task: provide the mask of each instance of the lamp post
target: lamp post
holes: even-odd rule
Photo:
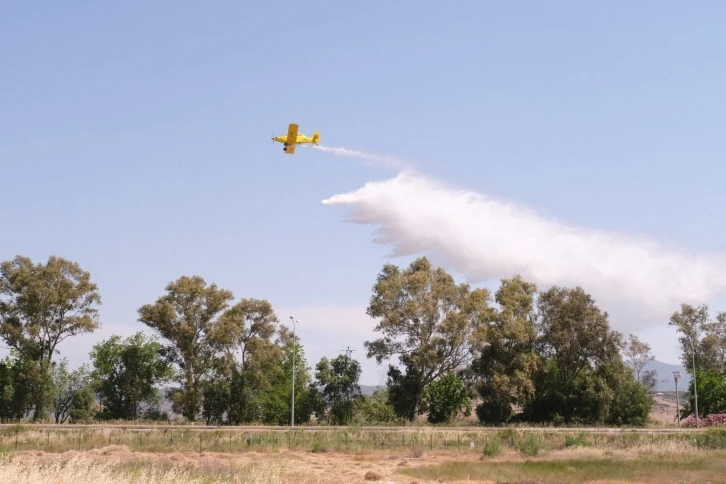
[[[294,416],[295,394],[295,367],[296,345],[295,333],[296,323],[300,322],[296,320],[291,315],[290,318],[293,324],[293,349],[292,372],[292,395],[291,418],[291,427],[294,427]]]
[[[697,399],[697,382],[696,377],[695,354],[695,344],[692,352],[693,370],[693,384],[694,388],[695,406],[695,412],[697,430],[699,428],[699,424],[698,408]]]
[[[676,397],[677,414],[678,424],[680,428],[680,420],[679,401],[679,397],[677,388],[677,384],[678,380],[681,376],[680,371],[672,371],[672,375],[673,375],[675,381]]]

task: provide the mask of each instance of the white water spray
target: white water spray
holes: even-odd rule
[[[392,170],[400,171],[408,169],[409,163],[398,157],[388,155],[370,154],[359,151],[341,147],[328,147],[317,145],[311,145],[314,149],[338,156],[360,160],[362,160],[364,165]]]
[[[519,275],[543,287],[552,285],[581,286],[595,297],[605,310],[621,314],[625,325],[638,325],[655,317],[662,325],[681,302],[702,303],[726,289],[726,261],[723,256],[689,254],[682,250],[666,247],[648,238],[608,231],[585,229],[558,222],[517,204],[469,191],[451,188],[424,176],[404,170],[390,180],[368,183],[356,191],[332,196],[321,203],[330,206],[354,206],[349,219],[356,223],[378,225],[375,243],[391,245],[395,256],[425,254],[437,264],[466,275],[472,283]],[[377,156],[343,149],[329,153],[349,156],[352,152],[364,159],[381,159]]]

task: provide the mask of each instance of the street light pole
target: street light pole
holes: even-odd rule
[[[677,415],[678,425],[680,428],[680,417],[679,402],[679,398],[677,386],[678,379],[682,376],[681,375],[679,371],[672,371],[672,374],[674,378],[675,382],[676,397]]]
[[[699,428],[699,424],[698,408],[697,399],[697,382],[696,377],[695,354],[695,344],[692,352],[693,370],[693,383],[694,387],[695,407],[695,412],[697,430]]]
[[[297,321],[291,315],[290,318],[293,324],[293,350],[292,373],[292,390],[291,423],[291,427],[294,427],[294,416],[295,394],[295,365],[296,347],[295,330]]]

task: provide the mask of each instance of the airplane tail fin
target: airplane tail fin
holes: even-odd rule
[[[316,144],[320,143],[319,142],[319,137],[320,139],[319,131],[318,133],[317,131],[313,133],[312,142]]]

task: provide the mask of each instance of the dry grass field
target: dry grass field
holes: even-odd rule
[[[461,434],[441,432],[437,442],[432,437],[434,433],[398,432],[396,445],[371,432],[348,436],[347,448],[340,434],[312,432],[295,446],[281,432],[276,438],[260,433],[257,444],[248,434],[219,434],[216,443],[212,433],[202,437],[202,451],[198,447],[198,434],[177,435],[172,446],[168,432],[154,431],[143,434],[123,429],[97,429],[96,434],[27,429],[4,429],[0,449],[0,483],[118,484],[135,483],[251,483],[259,484],[358,483],[372,482],[405,484],[434,482],[519,484],[540,483],[566,484],[575,483],[726,483],[726,431],[681,434],[632,434],[523,432],[510,429],[479,435],[473,446],[468,442],[461,442]],[[378,444],[382,439],[385,445],[368,445],[369,441]],[[109,436],[112,441],[128,442],[108,444]]]
[[[0,483],[112,484],[143,483],[242,483],[267,484],[288,483],[295,484],[362,483],[374,481],[382,483],[444,482],[453,483],[554,483],[558,484],[583,483],[709,483],[726,482],[726,452],[712,450],[696,451],[664,446],[640,449],[636,452],[595,449],[572,449],[547,452],[531,458],[510,450],[492,458],[479,453],[458,454],[447,452],[388,452],[374,451],[350,453],[336,452],[317,453],[296,451],[252,452],[239,454],[217,453],[162,453],[132,452],[124,446],[111,446],[84,452],[70,451],[58,454],[28,451],[4,457],[0,465]]]

